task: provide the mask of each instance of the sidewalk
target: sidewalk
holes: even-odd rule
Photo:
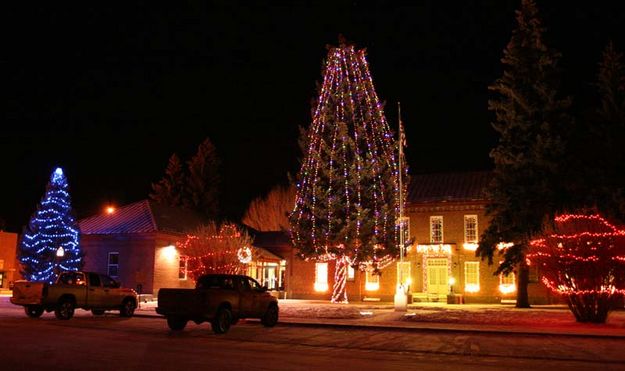
[[[561,305],[549,306],[539,306],[529,309],[520,309],[505,305],[450,305],[438,303],[421,303],[409,305],[407,312],[395,312],[392,303],[371,303],[333,304],[323,301],[297,300],[280,300],[280,324],[290,326],[325,327],[348,329],[359,329],[363,328],[390,331],[428,331],[490,333],[503,333],[538,336],[548,335],[625,339],[625,311],[616,311],[611,313],[607,323],[603,325],[577,323],[567,307]],[[155,312],[156,302],[142,303],[135,313],[139,317],[162,317]]]

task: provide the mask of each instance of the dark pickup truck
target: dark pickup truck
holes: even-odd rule
[[[279,309],[277,299],[269,294],[266,288],[259,285],[257,281],[249,277],[241,275],[226,275],[210,274],[199,277],[195,289],[160,289],[158,295],[158,305],[156,312],[166,317],[168,325],[171,330],[183,330],[189,320],[199,324],[203,322],[210,322],[214,332],[219,334],[228,332],[230,325],[244,318],[260,318],[262,324],[267,327],[275,326],[278,320]]]

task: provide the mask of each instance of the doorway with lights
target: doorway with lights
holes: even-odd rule
[[[448,282],[449,262],[449,258],[426,258],[427,270],[427,280],[426,278],[428,296],[444,296],[448,294]]]

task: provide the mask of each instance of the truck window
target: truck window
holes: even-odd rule
[[[89,286],[93,287],[97,287],[101,286],[101,281],[99,275],[94,273],[89,273]]]
[[[104,275],[103,275],[101,276],[100,277],[102,282],[102,286],[106,288],[112,288],[116,287],[115,282],[113,279],[108,276]]]
[[[59,279],[59,283],[69,285],[83,285],[85,284],[84,275],[81,273],[68,272],[61,274],[61,275]]]

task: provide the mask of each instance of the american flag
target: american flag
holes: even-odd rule
[[[407,147],[407,142],[404,129],[403,122],[400,117],[399,122],[399,137],[400,143],[404,148]]]

